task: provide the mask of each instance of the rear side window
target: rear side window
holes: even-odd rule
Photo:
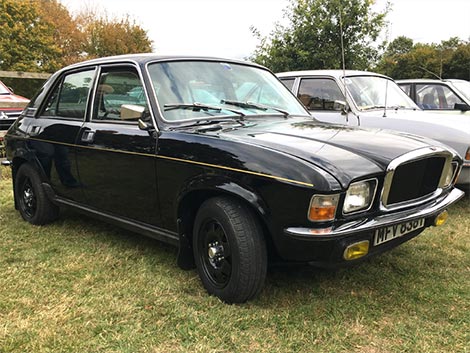
[[[95,70],[93,69],[84,71],[67,74],[63,77],[59,84],[56,86],[46,102],[44,109],[41,116],[49,117],[57,117],[81,120],[83,120],[85,116],[89,94],[93,79]]]
[[[337,100],[344,101],[345,99],[337,84],[333,79],[323,78],[310,78],[306,79],[302,79],[299,86],[298,97],[305,106],[310,110],[334,110],[334,102]]]

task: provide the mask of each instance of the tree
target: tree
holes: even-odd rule
[[[61,56],[61,51],[54,39],[53,34],[55,30],[54,26],[50,22],[44,21],[41,17],[41,13],[37,2],[24,0],[0,0],[0,31],[0,70],[7,70],[28,71],[37,72],[43,71],[47,72],[53,70],[58,66],[58,61]]]
[[[110,19],[106,14],[98,15],[89,11],[83,11],[77,18],[84,36],[83,51],[87,58],[93,58],[114,55],[147,52],[152,52],[152,41],[147,37],[147,32],[128,17],[121,19]]]
[[[82,60],[83,44],[85,35],[80,30],[76,19],[72,17],[67,8],[56,0],[37,0],[41,20],[53,26],[54,29],[52,33],[54,42],[58,47],[60,51],[60,57],[57,68],[72,64]]]
[[[152,51],[152,42],[147,36],[147,32],[128,17],[121,19],[109,19],[106,15],[101,15],[96,11],[73,17],[66,8],[57,0],[0,0],[0,65],[0,70],[42,72],[53,72],[64,66],[90,58],[102,56]]]
[[[373,0],[290,0],[290,6],[286,9],[285,14],[288,23],[284,26],[278,23],[269,37],[262,37],[256,29],[252,28],[253,33],[261,41],[250,59],[270,68],[275,72],[291,70],[312,69],[342,69],[341,30],[342,26],[345,63],[347,69],[368,69],[376,59],[379,51],[373,46],[385,24],[385,17],[389,10],[388,4],[384,11],[378,13],[372,11]]]
[[[453,78],[470,79],[470,42],[466,42],[454,37],[443,41],[439,44],[430,44],[418,43],[414,44],[410,38],[404,37],[398,37],[388,45],[382,57],[374,70],[389,76],[395,79],[418,78]]]

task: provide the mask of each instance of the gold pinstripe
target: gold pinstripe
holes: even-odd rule
[[[53,141],[36,138],[30,138],[28,139],[42,142],[62,145],[70,147],[77,147],[85,149],[104,151],[118,153],[143,156],[162,159],[185,163],[220,169],[253,175],[288,182],[305,186],[311,187],[315,186],[313,184],[281,177],[268,174],[251,171],[219,165],[196,161],[161,155],[149,154],[128,151],[120,150],[115,150],[103,148],[89,146],[85,146],[60,142]]]

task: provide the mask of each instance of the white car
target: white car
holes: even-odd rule
[[[431,110],[435,112],[450,113],[470,116],[470,82],[464,80],[454,79],[445,79],[441,80],[433,79],[408,79],[406,80],[397,80],[396,82],[405,93],[410,96],[419,107],[425,110]]]
[[[317,120],[346,125],[395,130],[428,137],[442,142],[455,149],[464,160],[464,166],[458,180],[458,185],[470,192],[470,116],[465,115],[464,120],[461,116],[450,114],[445,116],[420,109],[390,77],[370,72],[346,70],[310,70],[306,71],[285,72],[276,74],[281,81],[295,94]]]

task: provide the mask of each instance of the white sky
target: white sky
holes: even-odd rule
[[[274,29],[274,23],[283,21],[283,11],[289,3],[287,0],[85,0],[60,0],[73,13],[89,6],[104,12],[113,17],[121,17],[127,14],[148,33],[149,38],[154,41],[154,51],[159,54],[179,54],[226,57],[242,59],[252,54],[259,42],[250,31],[250,26],[255,26],[264,37]],[[416,42],[438,43],[442,40],[455,36],[465,40],[470,40],[470,0],[391,0],[392,11],[387,18],[390,23],[388,30],[388,37],[390,41],[403,34]],[[377,9],[384,9],[386,0],[375,0]]]

